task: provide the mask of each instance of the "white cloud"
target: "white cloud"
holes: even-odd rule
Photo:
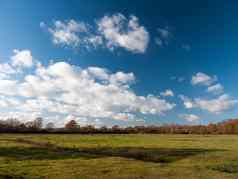
[[[195,122],[199,120],[201,118],[199,116],[192,114],[183,114],[179,115],[179,117],[188,121],[189,122]]]
[[[65,117],[70,115],[75,116],[80,119],[85,118],[93,120],[108,119],[135,121],[146,115],[160,115],[175,108],[175,103],[170,103],[153,95],[141,96],[136,94],[131,88],[131,84],[135,82],[135,75],[132,73],[126,73],[121,71],[113,73],[106,69],[98,67],[93,67],[83,68],[71,65],[69,63],[63,62],[52,63],[47,66],[44,66],[39,63],[31,68],[29,75],[29,70],[22,69],[22,74],[19,78],[11,77],[8,79],[0,79],[0,106],[4,107],[5,111],[9,111],[10,116],[23,116],[28,119],[32,119],[32,113],[39,115],[45,118],[51,120],[57,115],[57,119],[65,121]],[[57,122],[57,124],[62,124],[64,123]],[[0,112],[2,112],[3,108],[1,108]]]
[[[108,71],[106,69],[98,67],[90,67],[89,66],[88,71],[90,74],[91,75],[99,79],[104,80],[108,80],[109,78]]]
[[[68,47],[76,49],[83,49],[90,50],[93,48],[91,47],[96,48],[101,45],[103,45],[103,41],[102,37],[95,32],[92,32],[92,29],[90,25],[84,22],[78,21],[71,19],[72,20],[59,21],[61,20],[54,21],[53,25],[52,27],[48,27],[46,23],[42,22],[40,23],[40,27],[49,31],[52,37],[52,40],[54,44],[63,46],[64,47]]]
[[[0,64],[0,79],[6,79],[10,78],[10,76],[18,72],[11,66],[11,65],[7,63],[2,63],[4,64]]]
[[[138,21],[139,21],[137,17],[133,15],[132,14],[128,20],[124,15],[119,13],[120,14],[115,14],[111,16],[105,16],[97,22],[98,26],[98,29],[101,34],[105,39],[107,44],[106,44],[109,49],[113,49],[116,47],[122,47],[128,50],[129,51],[140,53],[144,53],[145,52],[148,45],[149,39],[149,34],[144,26],[141,26]]]
[[[179,98],[183,101],[185,108],[189,109],[194,108],[199,108],[215,114],[219,114],[232,108],[238,103],[238,100],[234,99],[232,99],[229,95],[225,94],[222,95],[216,98],[211,99],[207,99],[197,98],[193,99],[193,100],[185,96],[181,95],[179,95]]]
[[[133,120],[137,117],[133,114],[129,113],[119,113],[115,115],[114,118],[116,120],[123,120],[126,121]]]
[[[196,75],[192,76],[192,80],[191,81],[192,85],[204,85],[208,86],[212,84],[213,82],[217,81],[217,77],[215,76],[212,77],[204,73],[200,72],[199,71]]]
[[[218,94],[223,93],[224,89],[224,87],[220,84],[219,83],[208,87],[207,92],[215,94]]]
[[[1,94],[0,99],[0,107],[3,108],[10,108],[16,107],[21,104],[19,102],[17,99],[10,97],[2,95],[4,96],[2,96]]]
[[[45,28],[49,31],[52,36],[53,43],[59,45],[76,48],[83,48],[88,50],[99,47],[99,46],[108,48],[111,50],[120,47],[124,48],[129,51],[137,53],[143,53],[145,52],[149,42],[149,34],[144,26],[141,26],[137,17],[132,14],[128,19],[122,14],[118,13],[111,16],[105,16],[98,20],[96,24],[90,25],[84,22],[77,21],[72,19],[67,21],[61,21],[59,20],[55,21],[53,27],[47,28],[47,25],[43,22],[39,23],[41,28]]]
[[[83,42],[83,41],[80,36],[82,34],[84,35],[88,33],[89,30],[87,26],[88,25],[83,22],[78,22],[72,19],[68,21],[62,21],[58,20],[54,22],[54,27],[48,29],[52,36],[53,43],[61,45],[71,46],[72,47],[77,47],[79,44]],[[44,24],[43,28],[45,26]]]
[[[14,111],[16,112],[10,111],[6,112],[1,112],[0,115],[0,119],[2,120],[6,120],[10,118],[13,119],[18,119],[23,122],[26,122],[34,120],[38,117],[42,116],[43,115],[39,113],[35,113],[29,112],[31,113],[24,112]]]
[[[85,37],[84,41],[86,46],[87,46],[88,49],[90,49],[91,45],[95,48],[96,48],[101,45],[102,47],[103,43],[103,37],[99,35],[92,35],[88,37]]]
[[[217,98],[209,100],[197,98],[195,100],[196,105],[200,108],[208,111],[212,113],[218,114],[230,109],[235,106],[238,102],[238,100],[236,100],[232,99],[229,95],[225,94],[223,94]]]
[[[3,95],[15,95],[17,91],[17,81],[13,80],[0,80],[0,94]]]
[[[185,107],[185,108],[189,109],[193,108],[195,104],[194,103],[191,99],[183,95],[179,95],[179,98],[182,100]]]
[[[134,74],[132,73],[128,73],[126,74],[122,72],[116,72],[116,73],[110,76],[110,83],[115,84],[126,84],[132,82],[134,82],[135,78]]]
[[[12,74],[16,73],[16,72],[12,66],[11,66],[7,63],[2,63],[4,64],[0,64],[0,73],[8,74]]]
[[[54,22],[54,28],[49,28],[49,32],[52,34],[53,38],[53,42],[56,44],[60,44],[72,46],[74,47],[78,45],[80,41],[80,39],[78,35],[76,34],[79,32],[83,32],[87,31],[86,25],[83,23],[79,23],[73,20],[71,20],[64,22],[58,20]]]
[[[227,94],[224,94],[212,99],[196,98],[192,100],[186,97],[180,97],[183,101],[187,103],[185,106],[187,108],[199,108],[207,111],[213,113],[218,114],[228,110],[234,107],[238,102],[238,100],[234,99],[233,99]],[[208,86],[207,91],[207,92],[212,93],[216,95],[220,94],[224,92],[224,87],[219,83],[217,83],[213,85],[213,83],[217,81],[217,77],[215,76],[212,77],[206,74],[200,72],[193,76],[192,77],[191,83],[194,85],[201,85]]]
[[[31,51],[29,50],[19,50],[15,49],[14,51],[13,49],[14,54],[11,58],[12,62],[12,65],[16,67],[23,68],[29,68],[33,66],[33,58],[31,54]]]
[[[168,89],[166,90],[165,91],[160,93],[161,95],[166,97],[167,96],[174,96],[174,94],[172,90]]]

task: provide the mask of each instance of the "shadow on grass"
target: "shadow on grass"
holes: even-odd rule
[[[52,160],[62,159],[79,158],[90,159],[94,158],[113,157],[121,157],[130,159],[134,159],[148,162],[163,163],[168,163],[183,159],[191,156],[208,153],[209,152],[215,152],[220,150],[203,149],[189,148],[182,149],[168,148],[155,148],[133,147],[107,147],[85,148],[66,148],[47,143],[37,142],[26,140],[19,139],[13,141],[24,144],[29,144],[31,147],[21,147],[23,146],[15,147],[4,147],[0,148],[0,156],[8,157],[12,159],[19,160],[24,160],[28,159],[35,160],[45,160],[43,159]]]
[[[211,167],[210,168],[210,169],[215,170],[221,172],[228,173],[232,173],[230,174],[234,173],[238,173],[238,164],[236,163],[228,163],[224,164],[218,165]]]
[[[26,179],[26,177],[18,175],[8,174],[0,174],[0,179]]]

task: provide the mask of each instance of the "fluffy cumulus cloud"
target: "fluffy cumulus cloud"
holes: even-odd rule
[[[144,26],[139,24],[139,20],[136,16],[132,15],[128,18],[122,14],[118,13],[110,16],[105,16],[97,20],[96,19],[96,24],[89,25],[88,23],[77,21],[72,19],[67,21],[55,21],[52,27],[47,27],[47,25],[43,22],[40,23],[40,27],[48,30],[52,36],[53,43],[59,45],[76,48],[84,48],[88,49],[100,47],[107,48],[111,50],[120,47],[132,52],[139,53],[143,53],[145,52],[149,42],[149,34]]]
[[[188,121],[189,122],[195,122],[199,120],[200,118],[200,117],[194,114],[180,114],[179,117]]]
[[[9,76],[16,73],[16,70],[11,65],[7,63],[2,63],[4,64],[0,64],[0,79],[5,79],[9,78]]]
[[[183,102],[185,107],[185,108],[189,109],[194,108],[199,108],[215,114],[219,114],[232,108],[238,103],[238,100],[231,98],[228,94],[224,94],[217,97],[218,98],[207,99],[199,98],[191,99],[185,96],[181,95],[179,96]]]
[[[149,39],[149,34],[144,26],[141,26],[137,17],[133,15],[132,14],[128,20],[123,14],[115,14],[111,16],[105,16],[97,22],[99,31],[105,39],[107,44],[107,48],[113,49],[116,47],[122,47],[130,51],[134,52],[143,53],[145,52],[148,45]]]
[[[56,116],[55,119],[63,121],[67,120],[71,116],[78,120],[86,119],[99,122],[102,119],[121,120],[126,121],[137,120],[140,118],[136,115],[159,115],[171,110],[175,107],[175,104],[166,101],[156,96],[150,94],[146,96],[138,96],[131,88],[131,84],[135,82],[135,77],[133,73],[126,73],[121,71],[113,73],[106,69],[98,67],[81,68],[62,61],[45,66],[35,61],[36,66],[32,66],[32,72],[28,73],[23,69],[21,77],[17,79],[10,75],[8,79],[1,79],[0,84],[0,102],[1,110],[5,111],[9,111],[7,116],[11,117],[20,116],[27,120],[37,115],[52,119]],[[13,64],[9,64],[8,68],[12,68]],[[63,122],[57,122],[57,124],[63,124]]]
[[[218,80],[217,76],[213,76],[213,77],[203,73],[199,72],[196,75],[192,76],[192,80],[191,81],[192,85],[199,85],[208,86],[207,88],[207,92],[216,95],[220,95],[216,97],[208,99],[206,98],[197,98],[191,99],[185,96],[181,95],[179,96],[180,98],[184,103],[185,108],[199,108],[215,114],[219,114],[232,108],[238,103],[238,100],[234,99],[224,92],[224,87],[219,83],[214,83],[218,81]]]
[[[182,95],[177,96],[182,100],[184,105],[186,109],[190,109],[194,107],[194,101],[193,103],[192,99],[188,98],[189,97]]]
[[[163,96],[165,97],[168,96],[172,96],[170,97],[174,96],[174,94],[172,90],[170,89],[169,89],[165,90],[165,91],[160,93],[162,97]]]
[[[12,51],[14,52],[14,54],[11,58],[12,62],[12,65],[15,67],[25,68],[29,68],[33,66],[33,58],[31,52],[32,51],[26,50],[20,50],[16,49]]]
[[[0,63],[0,80],[2,84],[2,87],[0,87],[1,88],[7,84],[7,86],[9,86],[14,83],[16,82],[8,79],[20,72],[24,69],[33,67],[34,65],[34,61],[35,61],[30,51],[26,49],[25,50],[21,50],[15,49],[14,51],[13,49],[13,54],[10,58],[10,62],[6,63]]]
[[[208,86],[212,84],[213,82],[217,81],[217,77],[215,76],[212,77],[204,73],[200,72],[199,71],[196,75],[192,76],[192,80],[191,81],[192,85],[203,85]]]
[[[228,94],[224,93],[224,87],[219,83],[214,83],[218,81],[217,77],[215,76],[212,77],[206,74],[200,72],[193,76],[191,81],[192,85],[200,85],[207,86],[207,92],[216,95],[216,97],[204,98],[199,97],[197,98],[193,98],[193,99],[183,95],[179,95],[179,97],[183,102],[184,106],[186,109],[197,108],[210,112],[210,113],[219,114],[225,111],[232,109],[238,102],[238,100],[234,99],[230,96]]]
[[[196,98],[195,101],[196,105],[200,108],[209,111],[209,112],[218,114],[231,108],[235,106],[238,102],[238,100],[236,100],[232,99],[229,95],[225,94],[223,94],[217,98],[208,100],[204,99]]]

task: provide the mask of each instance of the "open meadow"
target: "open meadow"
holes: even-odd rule
[[[68,134],[64,135],[50,134],[52,135],[44,134],[0,134],[0,178],[29,178],[86,179],[157,179],[161,178],[168,179],[172,178],[181,179],[187,178],[190,179],[200,178],[205,179],[234,178],[238,178],[238,136],[232,135],[161,135],[145,134],[117,135],[90,135]]]

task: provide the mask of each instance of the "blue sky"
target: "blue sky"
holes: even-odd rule
[[[125,0],[114,2],[108,0],[96,1],[45,1],[37,2],[29,0],[25,3],[18,1],[4,1],[0,1],[0,37],[1,41],[0,46],[0,90],[2,118],[11,117],[17,117],[26,121],[38,116],[43,116],[46,122],[52,121],[61,126],[68,120],[75,119],[82,125],[88,124],[101,125],[144,125],[166,123],[206,124],[238,116],[236,87],[238,82],[237,75],[237,28],[238,4],[234,1],[205,1],[194,2],[183,0],[178,2],[170,1],[136,1],[136,5]]]

